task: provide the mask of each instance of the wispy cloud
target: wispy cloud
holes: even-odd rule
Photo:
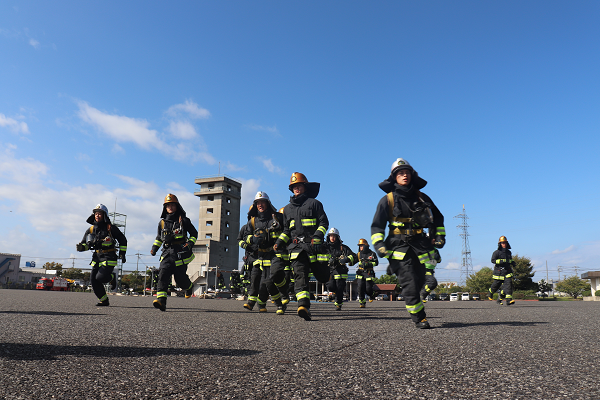
[[[0,113],[0,127],[6,127],[10,130],[15,133],[30,134],[28,126],[25,122],[19,121],[13,118],[7,117],[4,114]]]
[[[190,117],[198,119],[205,119],[209,118],[211,114],[208,110],[201,107],[193,101],[187,100],[186,99],[185,103],[173,105],[166,111],[166,114],[172,116],[178,116],[182,113],[187,113]]]
[[[39,49],[40,45],[40,42],[32,38],[29,39],[29,44],[36,49]]]
[[[276,126],[272,126],[272,127],[254,124],[248,124],[245,126],[249,129],[257,131],[262,131],[271,133],[275,136],[279,137],[281,136],[279,131]]]
[[[200,161],[213,165],[216,161],[213,156],[209,154],[203,141],[193,130],[195,143],[175,143],[167,142],[161,138],[161,134],[156,130],[150,128],[150,123],[144,119],[139,119],[105,113],[89,105],[83,101],[78,101],[79,108],[78,115],[82,120],[94,127],[100,132],[120,143],[133,143],[145,151],[156,150],[176,160],[181,160],[188,163],[193,163]],[[179,126],[179,130],[175,129],[176,134],[187,139],[191,138],[190,126],[184,124]]]
[[[261,183],[261,179],[245,179],[235,178],[242,182],[241,205],[246,205],[252,203],[255,195],[259,188]]]
[[[576,246],[572,245],[563,250],[555,250],[550,254],[562,254],[570,252],[574,250]]]
[[[271,159],[269,159],[262,157],[258,157],[257,159],[259,160],[268,171],[272,173],[283,174],[283,170],[279,167],[274,165]]]
[[[186,121],[171,121],[170,125],[168,129],[171,134],[177,138],[181,139],[188,140],[192,139],[198,136],[195,128],[190,122]]]

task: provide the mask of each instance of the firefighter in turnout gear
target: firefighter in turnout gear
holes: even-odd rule
[[[117,260],[120,259],[124,263],[126,262],[127,240],[118,227],[112,224],[109,218],[107,207],[102,204],[98,204],[93,210],[86,222],[92,226],[87,229],[81,242],[76,245],[76,250],[80,252],[90,250],[94,251],[91,263],[92,269],[90,277],[92,288],[99,301],[96,306],[109,306],[109,302],[104,285],[110,282],[112,291],[116,289],[117,280],[116,274],[112,272],[117,265]],[[116,251],[119,250],[118,256]]]
[[[357,284],[358,288],[359,304],[359,308],[366,308],[366,303],[365,294],[368,295],[371,300],[374,298],[373,288],[374,284],[373,279],[375,278],[374,267],[378,265],[378,258],[375,252],[370,249],[367,240],[361,238],[358,243],[359,251],[357,256],[358,258],[358,267],[356,273]]]
[[[167,292],[173,276],[177,286],[185,290],[185,298],[190,298],[193,293],[193,285],[187,274],[187,266],[195,258],[192,249],[197,239],[198,233],[174,194],[168,194],[165,198],[160,221],[158,225],[157,235],[150,252],[153,257],[162,246],[158,276],[157,299],[153,301],[154,306],[162,311],[166,311]]]
[[[344,245],[340,238],[339,231],[332,227],[327,234],[327,239],[325,247],[328,259],[328,266],[333,282],[331,289],[336,292],[336,297],[335,302],[336,310],[340,311],[342,308],[346,283],[348,276],[348,266],[356,264],[358,257],[348,246]]]
[[[294,276],[290,261],[290,257],[288,252],[285,246],[280,246],[277,250],[276,254],[284,263],[284,270],[286,282],[285,286],[282,289],[282,295],[285,299],[289,302],[291,292],[294,296]],[[283,216],[283,212],[284,208],[282,207],[277,211]],[[286,300],[282,300],[285,302]]]
[[[217,273],[217,285],[216,289],[218,289],[222,291],[226,289],[225,280],[223,275],[219,270]]]
[[[248,263],[252,265],[252,269],[250,289],[248,296],[248,301],[243,307],[251,311],[255,304],[259,304],[259,312],[267,312],[266,305],[269,294],[277,307],[277,314],[284,314],[288,301],[285,274],[284,270],[285,266],[284,262],[272,248],[282,231],[283,217],[272,205],[267,193],[259,191],[248,214],[249,220],[242,235],[249,250]]]
[[[512,258],[512,254],[510,250],[511,246],[505,236],[500,236],[497,249],[492,256],[491,261],[494,265],[493,276],[493,281],[488,293],[487,296],[489,300],[493,300],[493,294],[498,291],[499,292],[497,301],[498,305],[502,305],[502,300],[506,299],[506,306],[516,303],[512,296],[513,292],[513,267],[517,265]]]
[[[427,184],[406,160],[399,158],[392,164],[390,176],[378,185],[387,194],[378,203],[371,227],[372,243],[379,256],[389,259],[388,274],[396,274],[405,300],[406,308],[417,328],[424,329],[430,328],[420,296],[420,291],[424,284],[427,270],[433,270],[438,262],[435,260],[436,248],[442,248],[445,243],[445,229],[443,224],[444,218],[431,199],[420,190]],[[386,225],[390,225],[387,238],[384,236]]]
[[[427,302],[427,298],[429,295],[438,285],[437,279],[435,278],[434,271],[435,265],[439,264],[441,261],[441,256],[438,250],[434,248],[434,255],[431,260],[436,262],[434,263],[430,263],[434,268],[426,268],[425,281],[420,293],[423,302]]]
[[[235,270],[231,272],[230,279],[230,291],[235,294],[238,295],[242,294],[243,285],[241,277],[239,271]]]
[[[309,182],[303,174],[294,171],[290,180],[289,189],[293,194],[290,199],[290,203],[284,207],[284,224],[283,231],[275,245],[276,252],[286,244],[294,274],[295,284],[295,293],[298,304],[297,315],[306,320],[311,320],[310,306],[309,275],[311,271],[319,282],[326,283],[329,279],[329,271],[326,262],[328,258],[324,251],[323,240],[329,226],[329,222],[322,205],[316,198],[319,192],[320,184],[315,182]]]
[[[250,288],[250,284],[251,272],[252,266],[248,262],[249,251],[248,246],[243,236],[245,231],[248,228],[245,224],[240,230],[237,238],[238,244],[244,250],[243,265],[243,278],[242,276],[243,292],[244,296],[248,295]]]

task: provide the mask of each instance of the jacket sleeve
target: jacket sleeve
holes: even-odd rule
[[[245,247],[243,247],[244,249],[253,250],[255,246],[252,244],[251,239],[253,235],[252,228],[250,222],[247,222],[249,223],[243,226],[241,233],[241,241],[245,242]],[[239,247],[242,247],[241,243]]]
[[[315,210],[318,223],[318,229],[314,232],[313,239],[317,239],[317,243],[319,239],[322,242],[329,227],[329,223],[328,218],[324,210],[321,202],[315,200]]]
[[[157,235],[155,240],[152,246],[152,251],[155,253],[160,249],[163,243],[161,239],[161,223],[159,222],[157,229]]]
[[[388,221],[389,215],[389,207],[387,201],[387,196],[384,196],[378,203],[372,223],[371,228],[371,242],[375,248],[379,247],[385,238],[385,231],[386,225]]]
[[[185,217],[183,220],[185,231],[189,234],[188,241],[188,243],[187,241],[189,247],[193,247],[197,240],[198,232],[197,230],[194,226],[189,218]]]
[[[291,237],[292,222],[296,222],[293,218],[289,218],[288,213],[287,215],[284,208],[283,217],[283,228],[282,232],[276,242],[277,247],[282,247],[280,246],[289,244]]]
[[[126,253],[127,249],[127,240],[124,234],[122,233],[118,227],[113,224],[111,224],[111,232],[112,236],[116,239],[119,245],[119,255],[123,255]]]
[[[496,261],[498,258],[498,252],[497,250],[493,252],[491,259],[492,264],[496,265]]]
[[[242,249],[246,249],[248,246],[244,238],[244,233],[246,229],[247,225],[246,223],[245,225],[243,225],[238,234],[237,241],[238,239],[238,244]]]
[[[349,260],[348,266],[349,265],[350,266],[355,265],[358,261],[358,255],[353,252],[348,246],[344,245],[345,255]]]
[[[435,236],[445,236],[446,234],[444,224],[444,217],[429,196],[423,194],[425,200],[431,204],[431,208],[433,216],[434,222],[433,222],[436,230],[434,231]]]
[[[377,266],[379,264],[378,259],[378,257],[376,253],[372,251],[371,250],[371,254],[370,254],[373,258],[373,260],[371,260],[373,267]]]
[[[82,239],[80,243],[83,244],[85,250],[89,250],[88,244],[86,242],[87,236],[89,232],[90,228],[88,228],[85,232]]]

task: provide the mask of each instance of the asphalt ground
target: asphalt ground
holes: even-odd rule
[[[491,301],[427,302],[426,308],[433,330],[417,330],[401,302],[374,302],[359,310],[357,302],[346,303],[341,311],[335,311],[333,303],[314,303],[311,308],[313,321],[305,321],[295,315],[296,303],[291,303],[287,315],[275,315],[275,306],[269,303],[269,313],[244,310],[241,301],[224,299],[169,298],[167,312],[162,312],[152,307],[150,297],[110,296],[111,307],[95,307],[96,299],[92,293],[48,292],[27,290],[0,290],[0,318],[2,329],[0,344],[0,399],[408,399],[592,399],[600,397],[600,345],[600,302],[552,302],[518,301],[513,307],[499,306]]]

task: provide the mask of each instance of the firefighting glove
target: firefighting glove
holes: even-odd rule
[[[251,241],[252,244],[260,245],[264,240],[264,237],[262,236],[252,236]]]
[[[382,244],[382,245],[376,248],[377,253],[380,258],[384,258],[387,257],[387,250],[385,246],[385,245]]]
[[[126,263],[126,258],[125,253],[120,253],[119,255],[122,262],[122,263]]]
[[[312,240],[311,238],[311,243],[312,249],[315,254],[320,254],[322,250],[323,244],[322,245],[322,240],[317,238],[313,238]]]
[[[77,244],[76,245],[76,249],[78,252],[82,252],[85,251],[86,248],[84,244],[83,243],[79,243]]]
[[[156,254],[156,252],[153,247],[150,251],[150,254],[153,256],[157,255]]]
[[[349,258],[345,256],[341,257],[340,257],[339,261],[341,262],[339,263],[345,264],[350,262]]]
[[[434,246],[437,248],[443,248],[445,244],[445,236],[440,235],[436,235],[434,241]]]

